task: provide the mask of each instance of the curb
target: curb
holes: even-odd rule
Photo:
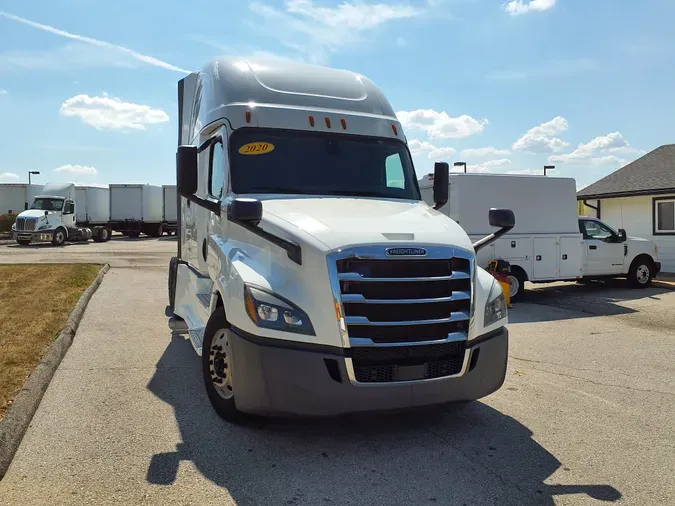
[[[71,313],[66,324],[40,361],[31,373],[0,424],[0,479],[3,478],[27,430],[47,388],[55,372],[70,346],[89,301],[100,285],[105,274],[110,268],[110,264],[105,264],[91,285],[84,291]]]

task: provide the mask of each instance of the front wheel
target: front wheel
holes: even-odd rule
[[[525,289],[525,276],[518,270],[514,270],[508,274],[507,278],[509,283],[510,299],[511,301],[516,302],[520,300],[523,296]]]
[[[246,415],[237,409],[235,398],[234,365],[231,342],[231,332],[227,324],[223,307],[217,308],[211,316],[206,326],[202,350],[202,370],[206,391],[213,408],[220,417],[232,423],[239,424],[246,420]]]
[[[66,233],[64,229],[62,228],[58,228],[53,232],[52,245],[57,246],[61,246],[65,243],[66,239]]]
[[[635,288],[646,288],[651,284],[654,273],[654,264],[650,259],[644,258],[638,258],[632,264],[629,272],[628,279],[631,286]]]

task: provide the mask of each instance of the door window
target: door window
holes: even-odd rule
[[[582,221],[584,238],[594,239],[601,240],[606,240],[613,235],[612,230],[607,227],[599,222],[588,220]]]
[[[209,192],[211,196],[218,198],[222,198],[224,191],[225,177],[224,154],[222,141],[219,141],[211,145],[209,178]]]

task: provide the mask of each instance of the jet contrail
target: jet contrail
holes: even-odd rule
[[[38,29],[64,37],[96,46],[114,49],[123,52],[144,63],[158,67],[178,72],[188,73],[191,72],[151,56],[147,56],[122,46],[99,40],[89,37],[71,33],[46,25],[29,20],[0,10],[0,15],[7,18]]]

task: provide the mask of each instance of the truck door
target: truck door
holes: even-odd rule
[[[557,237],[534,237],[534,257],[533,280],[554,279],[558,277],[558,266],[559,246]]]
[[[601,222],[596,220],[589,220],[581,219],[579,223],[580,230],[584,238],[584,243],[586,263],[586,275],[613,275],[622,273],[624,258],[624,247],[622,242],[611,242],[616,235],[612,230]]]

